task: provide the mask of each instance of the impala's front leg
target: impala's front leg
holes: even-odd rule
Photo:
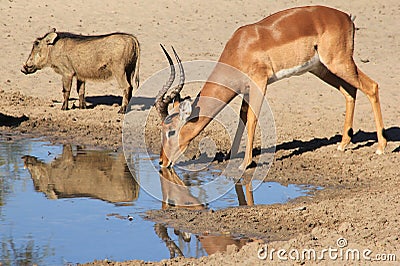
[[[249,98],[249,107],[247,113],[247,138],[245,154],[244,159],[242,163],[239,168],[240,170],[244,170],[251,165],[252,161],[252,156],[254,136],[259,114],[261,109],[266,89],[266,85],[262,87],[254,87],[250,89]]]
[[[243,95],[242,103],[240,111],[240,119],[238,123],[238,125],[234,138],[232,145],[231,150],[227,156],[226,157],[231,159],[236,157],[238,152],[242,136],[247,122],[247,118],[248,108],[249,107],[248,102],[248,95],[246,94],[247,95]]]
[[[248,111],[247,122],[247,138],[245,154],[244,159],[242,163],[239,168],[240,170],[244,170],[249,166],[251,165],[252,161],[252,156],[253,144],[255,132],[255,130],[257,122],[257,117],[255,113],[252,108]]]

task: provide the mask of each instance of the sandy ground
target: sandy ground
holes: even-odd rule
[[[151,263],[155,265],[174,265],[265,264],[265,260],[257,259],[257,252],[267,241],[269,249],[322,249],[335,246],[339,237],[348,240],[348,248],[373,251],[371,257],[381,253],[395,254],[400,262],[400,146],[399,69],[400,45],[398,30],[400,26],[400,5],[397,0],[375,1],[265,1],[131,1],[107,1],[106,5],[95,1],[28,1],[10,0],[0,2],[1,32],[0,46],[2,50],[0,74],[0,138],[43,136],[57,143],[65,142],[121,149],[121,133],[124,116],[117,113],[122,94],[114,80],[102,83],[88,82],[86,89],[87,101],[93,106],[86,110],[73,109],[61,112],[61,77],[49,69],[25,77],[19,70],[28,56],[33,40],[44,35],[50,28],[84,34],[100,34],[118,31],[132,33],[140,40],[142,53],[140,70],[142,82],[167,65],[158,43],[174,45],[184,61],[198,59],[217,60],[226,42],[237,27],[256,21],[279,10],[295,6],[311,4],[326,4],[356,15],[356,25],[359,29],[356,33],[354,59],[361,69],[379,83],[383,116],[389,140],[385,155],[375,156],[376,142],[375,125],[370,104],[363,93],[358,94],[354,124],[355,137],[349,149],[343,153],[336,151],[344,120],[345,103],[342,95],[310,74],[279,81],[268,88],[268,99],[275,118],[277,137],[277,151],[274,163],[265,180],[284,183],[309,184],[325,187],[311,198],[304,198],[282,205],[245,207],[203,212],[180,210],[157,211],[148,213],[148,217],[182,229],[200,233],[240,234],[258,239],[240,249],[230,246],[225,253],[218,253],[198,259],[180,258]],[[136,265],[145,263],[137,261],[119,263],[99,261],[92,264]],[[151,126],[154,136],[160,136],[156,131],[158,120],[154,119]],[[77,105],[77,94],[73,88],[71,104]],[[299,260],[300,265],[318,263],[311,260]],[[219,134],[211,125],[206,134]],[[230,149],[222,143],[221,151]],[[331,259],[319,263],[334,263]],[[335,260],[339,265],[346,262]]]

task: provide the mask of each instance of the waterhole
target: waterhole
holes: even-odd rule
[[[140,158],[133,174],[128,169],[123,154],[108,151],[86,149],[80,146],[68,145],[54,145],[42,140],[23,139],[10,141],[0,140],[0,265],[63,265],[71,263],[81,263],[106,259],[120,261],[137,259],[147,261],[157,261],[175,256],[201,257],[223,249],[230,244],[243,245],[246,239],[237,239],[230,236],[198,236],[146,220],[142,218],[147,210],[153,210],[176,204],[169,195],[166,204],[141,189],[135,178],[146,180],[148,162],[156,158]],[[277,183],[264,182],[253,192],[254,204],[282,203],[306,194],[311,187],[293,185],[283,186]],[[218,209],[246,204],[244,188],[239,184],[218,199],[208,203],[207,208]],[[203,171],[194,175],[178,171],[169,172],[170,178],[188,185],[192,182],[199,182],[210,177],[212,170]],[[179,194],[185,197],[184,201],[196,201],[200,194],[207,198],[207,190],[197,195],[189,190],[180,190]],[[159,177],[151,180],[158,180],[159,195],[166,199],[165,194],[172,193]]]

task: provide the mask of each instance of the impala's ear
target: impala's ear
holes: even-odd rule
[[[180,101],[179,108],[179,115],[181,120],[186,122],[190,116],[192,111],[192,107],[191,102],[190,100],[185,100],[181,102]]]

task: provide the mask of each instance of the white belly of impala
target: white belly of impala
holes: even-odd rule
[[[279,80],[293,76],[298,76],[310,71],[318,68],[321,63],[318,53],[317,53],[308,61],[307,61],[300,65],[291,68],[279,70],[272,76],[268,79],[268,84],[271,84]]]

